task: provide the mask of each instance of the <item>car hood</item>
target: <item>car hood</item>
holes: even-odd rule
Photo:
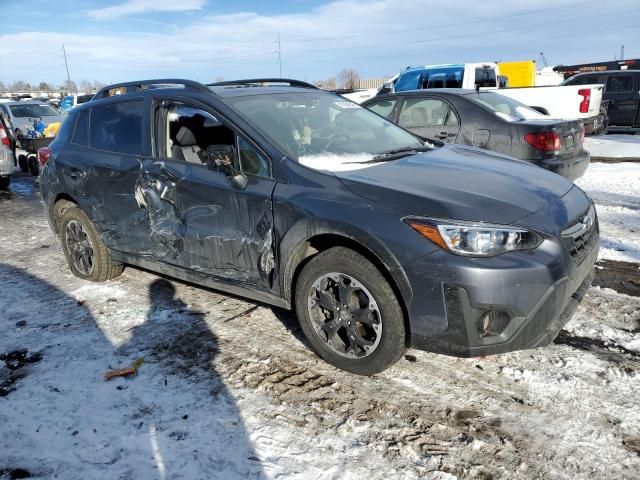
[[[455,146],[447,146],[431,151],[356,170],[334,172],[346,187],[359,196],[397,209],[408,215],[509,224],[538,211],[561,199],[574,185],[567,179],[543,169],[512,158],[469,147]]]

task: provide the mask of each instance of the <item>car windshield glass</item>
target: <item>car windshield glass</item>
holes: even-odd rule
[[[511,122],[515,122],[527,120],[549,120],[550,117],[543,114],[517,101],[499,94],[488,92],[480,92],[467,95],[467,98],[476,103],[493,112],[499,117]]]
[[[387,152],[407,149],[407,155],[411,155],[411,149],[424,147],[423,143],[411,134],[385,119],[358,105],[334,94],[318,91],[243,96],[230,100],[235,109],[287,154],[291,158],[312,168],[331,171],[355,169],[370,166],[373,158]]]
[[[11,111],[14,117],[38,117],[53,116],[57,116],[60,114],[54,109],[50,105],[31,104],[21,105],[10,106]]]

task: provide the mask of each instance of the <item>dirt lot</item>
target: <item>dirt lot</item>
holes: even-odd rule
[[[576,315],[551,347],[478,359],[457,359],[414,351],[390,370],[369,379],[342,373],[319,360],[306,346],[292,314],[130,268],[119,279],[103,284],[86,283],[70,275],[57,241],[49,229],[32,177],[15,180],[11,193],[0,194],[0,378],[0,478],[184,478],[191,479],[278,478],[309,479],[597,478],[640,479],[640,270],[640,244],[636,232],[640,198],[623,190],[628,178],[603,183],[585,176],[584,186],[598,204],[603,230],[603,260],[596,281]],[[135,378],[104,381],[105,371],[131,365],[138,357],[145,360]],[[604,175],[600,166],[587,175]],[[631,172],[640,180],[640,168]]]

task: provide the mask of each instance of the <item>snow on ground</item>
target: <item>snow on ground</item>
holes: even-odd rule
[[[640,370],[640,298],[620,294],[608,288],[591,288],[577,313],[554,344],[540,349],[476,359],[459,359],[416,351],[387,371],[367,379],[336,370],[317,358],[308,348],[292,314],[130,268],[118,279],[102,284],[86,283],[70,275],[58,243],[48,228],[31,178],[18,178],[9,194],[0,194],[0,354],[22,348],[41,355],[13,371],[0,364],[0,419],[0,477],[21,468],[40,478],[310,479],[477,479],[547,479],[640,478],[640,402],[638,377]],[[640,248],[630,232],[638,199],[632,181],[638,170],[629,165],[593,165],[580,183],[597,201],[604,243],[618,239],[630,261]],[[136,378],[104,381],[104,371],[129,365],[137,358],[145,359]],[[618,224],[606,208],[627,208],[626,217]]]
[[[594,136],[586,137],[584,143],[584,148],[590,152],[592,157],[601,158],[611,158],[640,159],[640,135],[616,134],[612,134],[604,136]]]
[[[592,163],[584,176],[575,182],[579,186],[595,201],[600,222],[601,238],[601,247],[600,258],[633,262],[640,262],[640,163]]]

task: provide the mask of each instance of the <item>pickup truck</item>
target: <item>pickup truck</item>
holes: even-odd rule
[[[408,68],[393,78],[380,89],[379,94],[420,89],[445,88],[460,88],[486,90],[497,90],[501,94],[525,104],[553,118],[567,120],[582,120],[587,134],[595,134],[604,131],[607,125],[606,116],[601,110],[603,85],[595,84],[572,86],[556,86],[509,88],[500,88],[500,75],[499,66],[493,62],[437,65]]]
[[[609,131],[628,132],[640,132],[640,70],[612,70],[576,74],[565,81],[561,84],[578,88],[595,83],[604,84],[604,101],[608,103]]]

